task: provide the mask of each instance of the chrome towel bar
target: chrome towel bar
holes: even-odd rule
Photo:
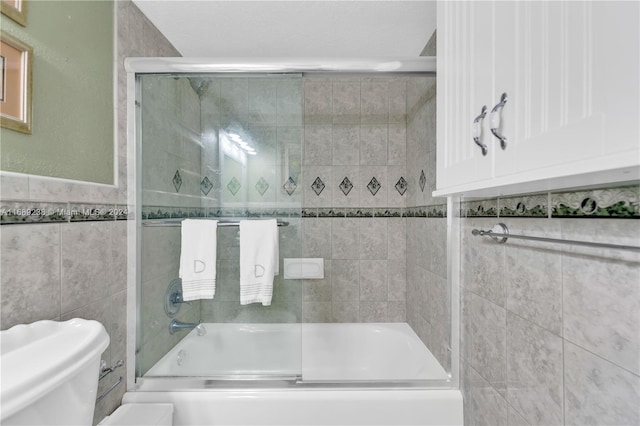
[[[146,227],[180,227],[183,219],[169,219],[165,220],[157,220],[145,221],[141,224]],[[228,227],[239,226],[240,220],[218,220],[218,227]],[[281,227],[288,226],[289,222],[277,220],[277,226]],[[258,220],[265,220],[263,219],[255,219]]]
[[[615,244],[585,241],[581,241],[531,236],[510,234],[507,226],[503,223],[499,223],[489,230],[472,229],[472,235],[477,236],[486,236],[490,237],[495,241],[500,244],[506,243],[509,238],[528,240],[555,243],[572,245],[576,245],[625,250],[640,251],[640,247],[636,246],[632,246]]]

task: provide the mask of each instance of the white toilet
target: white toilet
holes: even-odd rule
[[[0,425],[63,425],[68,426],[77,425],[88,426],[92,424],[97,390],[101,354],[108,346],[109,336],[100,322],[76,318],[68,321],[40,321],[30,324],[17,325],[0,333]]]

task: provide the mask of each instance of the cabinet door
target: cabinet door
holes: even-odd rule
[[[621,166],[625,156],[620,154],[616,160],[608,155],[638,149],[638,75],[638,2],[603,2],[581,1],[547,2],[528,1],[517,4],[515,12],[516,32],[516,82],[513,99],[516,106],[516,125],[514,137],[507,149],[511,162],[496,161],[496,175],[506,175],[531,171],[542,178],[582,173]]]
[[[474,120],[481,112],[483,106],[489,107],[492,77],[491,72],[491,63],[486,61],[491,54],[493,32],[492,2],[485,1],[478,2],[439,2],[438,7],[438,98],[438,155],[437,186],[439,190],[467,183],[491,179],[493,155],[490,150],[487,155],[483,155],[480,147],[473,140]],[[480,142],[488,145],[490,136],[484,124],[479,138]]]

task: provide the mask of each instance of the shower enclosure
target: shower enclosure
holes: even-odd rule
[[[257,387],[358,386],[429,388],[458,388],[458,299],[447,275],[446,236],[453,220],[451,207],[429,195],[434,174],[435,96],[435,62],[431,57],[383,61],[239,61],[140,58],[127,60],[129,109],[129,186],[136,217],[130,224],[130,247],[137,259],[130,269],[129,314],[136,321],[129,334],[129,365],[136,365],[127,382],[130,391],[237,386]],[[238,220],[278,219],[280,275],[275,278],[271,305],[240,305]],[[180,253],[180,222],[187,218],[218,219],[216,292],[214,298],[183,303],[178,272]],[[283,259],[324,258],[323,279],[284,279]],[[419,264],[428,253],[432,268]]]

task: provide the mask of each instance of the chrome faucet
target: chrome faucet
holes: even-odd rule
[[[195,328],[198,336],[202,336],[206,334],[206,329],[202,323],[189,323],[183,322],[173,319],[169,325],[169,332],[171,335],[178,331],[183,330],[190,330]]]

